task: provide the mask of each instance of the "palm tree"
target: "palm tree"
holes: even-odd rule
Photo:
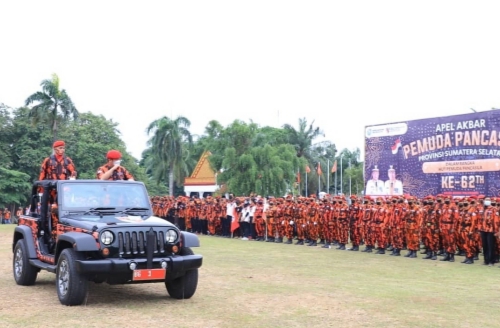
[[[154,121],[147,127],[147,135],[154,134],[148,141],[148,146],[150,146],[153,156],[153,161],[159,166],[155,171],[157,181],[166,179],[168,173],[169,189],[170,196],[174,196],[174,180],[180,180],[175,178],[175,174],[179,179],[179,174],[184,171],[185,165],[184,161],[185,157],[185,143],[192,145],[192,137],[188,129],[190,126],[190,122],[187,118],[180,116],[173,120],[165,116]]]
[[[305,118],[299,118],[299,129],[297,130],[292,126],[286,123],[283,127],[288,134],[290,144],[294,145],[296,152],[297,157],[305,156],[306,158],[310,159],[310,152],[312,144],[312,141],[324,133],[318,127],[314,128],[313,125],[314,121],[308,126]]]
[[[57,138],[58,122],[69,120],[70,117],[77,119],[79,114],[71,99],[64,89],[60,91],[60,82],[59,77],[54,73],[51,80],[43,80],[41,83],[42,91],[36,92],[27,98],[25,102],[26,107],[35,102],[38,103],[30,109],[29,117],[31,117],[33,125],[37,125],[40,122],[48,123],[51,127],[54,142]]]

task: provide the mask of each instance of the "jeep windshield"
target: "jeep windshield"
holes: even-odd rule
[[[143,184],[124,183],[114,182],[84,182],[78,181],[78,183],[64,183],[59,193],[63,195],[60,200],[61,209],[69,214],[94,215],[112,215],[116,214],[143,215],[150,209],[149,199],[147,193]]]

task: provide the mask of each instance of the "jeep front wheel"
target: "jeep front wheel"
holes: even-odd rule
[[[13,270],[14,278],[17,284],[25,286],[34,285],[38,274],[38,269],[30,264],[28,256],[27,247],[23,239],[17,241],[14,251],[13,264]]]
[[[76,266],[76,260],[80,259],[81,255],[77,253],[71,248],[67,248],[62,251],[57,264],[56,281],[57,293],[61,304],[69,306],[76,305],[81,305],[84,301],[86,297],[88,289],[88,280],[77,271]]]
[[[171,281],[165,281],[166,288],[169,294],[172,298],[179,299],[187,299],[191,298],[194,294],[197,288],[198,278],[198,269],[194,269],[192,270],[186,271],[182,277],[179,277]],[[193,251],[187,247],[183,247],[181,250],[180,255],[194,255]]]

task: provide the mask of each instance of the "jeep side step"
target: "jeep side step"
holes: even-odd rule
[[[32,265],[41,269],[46,270],[52,273],[56,273],[56,265],[53,265],[45,263],[37,259],[29,259],[29,263]]]

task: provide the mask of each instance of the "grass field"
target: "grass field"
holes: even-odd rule
[[[0,327],[221,327],[499,327],[500,323],[495,313],[500,307],[500,268],[482,266],[480,260],[473,265],[460,264],[461,257],[454,263],[425,260],[396,257],[303,246],[276,244],[201,236],[201,248],[193,248],[194,252],[204,256],[197,292],[191,299],[179,301],[169,298],[163,284],[126,285],[114,286],[91,283],[86,305],[76,307],[60,306],[55,289],[55,275],[44,271],[40,273],[35,286],[23,287],[15,284],[12,274],[12,232],[15,225],[0,225],[0,294],[4,298],[0,305]]]

